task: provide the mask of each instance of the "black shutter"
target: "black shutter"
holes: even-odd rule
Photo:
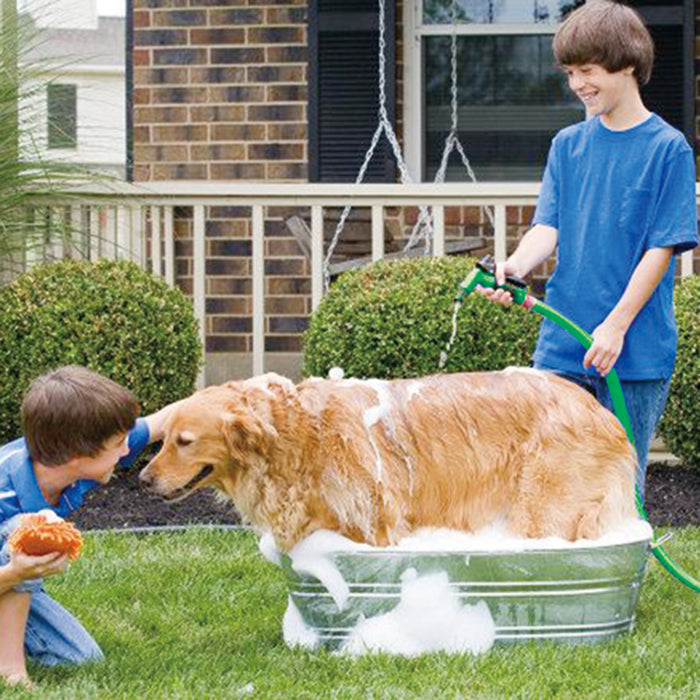
[[[351,182],[356,179],[379,122],[378,0],[310,0],[309,18],[309,177],[311,182]],[[395,125],[396,104],[395,99],[395,0],[386,0],[386,94],[389,120]],[[386,137],[382,136],[364,177],[367,182],[395,182],[395,162]]]
[[[644,17],[655,44],[655,61],[651,79],[648,85],[643,87],[641,93],[646,106],[685,134],[689,141],[694,144],[695,101],[694,96],[694,0],[637,0],[632,4],[640,13]]]

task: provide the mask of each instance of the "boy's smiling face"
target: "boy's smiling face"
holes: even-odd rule
[[[629,93],[630,85],[637,85],[632,66],[616,72],[610,72],[602,66],[594,63],[588,63],[579,65],[568,65],[564,66],[570,88],[583,103],[586,109],[587,116],[609,116],[623,105]]]
[[[110,480],[118,460],[127,455],[129,451],[126,434],[118,434],[105,441],[99,453],[93,457],[85,456],[76,458],[77,478],[97,481],[105,485]]]

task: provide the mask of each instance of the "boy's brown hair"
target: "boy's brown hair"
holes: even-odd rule
[[[553,44],[554,54],[558,63],[563,66],[571,65],[596,64],[601,66],[611,73],[632,67],[639,86],[644,85],[650,80],[654,59],[654,48],[653,41],[642,19],[636,11],[626,5],[608,0],[590,0],[586,4],[572,12],[555,33]]]
[[[103,447],[106,441],[117,434],[125,434],[132,428],[139,413],[138,402],[131,392],[113,381],[84,367],[76,366],[67,366],[47,373],[35,379],[29,387],[21,406],[22,428],[31,458],[47,466],[62,465],[72,458],[84,456],[95,457]]]

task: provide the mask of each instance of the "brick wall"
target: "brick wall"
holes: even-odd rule
[[[305,0],[134,0],[134,180],[307,181],[307,10]],[[212,207],[206,213],[207,379],[210,383],[249,374],[252,326],[250,212],[249,208]],[[266,349],[273,354],[269,367],[297,374],[301,333],[306,327],[310,304],[309,264],[282,222],[288,211],[267,209],[265,227],[266,279]],[[188,207],[176,210],[176,283],[188,294],[192,289],[192,212]]]
[[[307,180],[307,0],[134,0],[134,176],[137,181],[166,180],[254,180],[303,182]],[[247,208],[213,207],[206,213],[206,283],[208,382],[249,374],[251,342],[250,212]],[[268,209],[265,224],[266,282],[266,344],[269,368],[298,376],[301,333],[306,328],[310,306],[309,263],[283,223],[292,210]],[[485,248],[474,253],[480,255],[493,249],[489,223],[480,209],[451,208],[446,211],[447,238],[480,235],[488,240]],[[192,214],[189,208],[177,209],[176,232],[177,283],[189,294],[192,288]],[[387,229],[399,249],[416,221],[416,209],[392,209],[387,212]],[[403,69],[402,0],[397,1],[397,136],[403,140]],[[528,227],[533,209],[514,207],[508,210],[508,253],[513,250]],[[540,291],[553,264],[543,264],[533,275],[535,291]]]

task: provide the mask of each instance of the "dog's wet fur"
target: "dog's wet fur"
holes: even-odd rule
[[[473,531],[500,520],[512,536],[596,539],[634,517],[635,454],[618,419],[581,388],[550,373],[513,368],[500,372],[437,375],[414,380],[307,380],[297,385],[275,374],[203,389],[182,402],[168,419],[162,449],[140,474],[143,486],[167,499],[178,500],[202,487],[214,487],[231,499],[242,516],[262,531],[270,531],[283,552],[319,528],[332,530],[354,540],[378,546],[391,545],[421,526]]]

